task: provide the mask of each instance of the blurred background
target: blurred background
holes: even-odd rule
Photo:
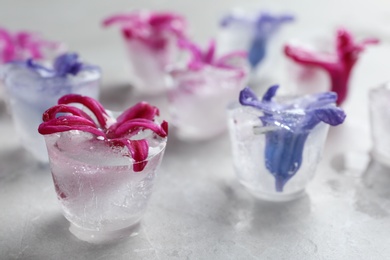
[[[353,30],[359,37],[370,36],[379,36],[386,45],[390,35],[390,2],[386,0],[328,0],[324,1],[302,0],[289,1],[285,0],[263,0],[259,1],[249,0],[197,0],[192,1],[184,0],[118,0],[110,1],[76,0],[60,1],[38,0],[31,1],[23,0],[0,0],[0,25],[13,31],[23,29],[40,32],[45,38],[64,42],[68,44],[69,49],[80,53],[84,59],[102,67],[104,72],[103,87],[112,84],[121,84],[126,81],[126,56],[124,52],[123,43],[117,28],[101,28],[102,19],[114,13],[140,9],[169,10],[183,14],[188,19],[191,35],[197,42],[204,43],[216,35],[219,19],[227,11],[235,7],[258,8],[276,13],[285,12],[293,13],[297,18],[293,25],[289,25],[286,33],[296,36],[314,33],[330,35],[338,26],[342,25]]]

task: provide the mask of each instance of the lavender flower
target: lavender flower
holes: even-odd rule
[[[248,49],[248,59],[250,64],[252,68],[256,68],[256,67],[264,58],[266,54],[267,43],[274,33],[280,28],[282,24],[293,21],[294,20],[293,16],[289,15],[284,15],[276,16],[266,13],[261,12],[254,17],[250,17],[239,15],[233,13],[226,16],[222,19],[220,24],[222,27],[226,27],[233,23],[237,23],[243,26],[253,28],[253,34],[252,38],[251,43]]]
[[[48,68],[36,62],[32,59],[29,59],[23,62],[15,62],[15,64],[20,64],[24,65],[28,68],[36,71],[43,75],[45,75],[48,77],[66,77],[68,74],[73,75],[77,75],[81,71],[85,69],[91,68],[96,66],[86,65],[79,61],[78,54],[74,53],[66,53],[59,56],[54,60],[52,68]]]
[[[332,92],[328,92],[300,97],[284,102],[276,102],[273,99],[279,86],[276,85],[269,88],[260,101],[252,90],[247,87],[240,92],[239,100],[242,105],[247,106],[251,106],[264,112],[260,119],[263,125],[270,129],[265,134],[266,141],[265,150],[265,166],[275,178],[275,187],[277,192],[282,192],[285,184],[296,174],[300,167],[302,162],[302,156],[306,140],[312,129],[321,122],[334,126],[341,124],[344,120],[346,116],[343,110],[335,106],[337,98],[337,94]]]

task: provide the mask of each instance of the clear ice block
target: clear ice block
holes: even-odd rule
[[[64,215],[71,224],[70,231],[77,237],[82,240],[93,243],[103,243],[130,236],[134,226],[139,222],[145,211],[151,194],[156,173],[164,153],[167,139],[158,137],[153,134],[148,134],[149,151],[146,166],[141,172],[133,172],[134,161],[125,147],[113,147],[95,136],[88,133],[73,130],[68,132],[46,135],[45,138],[50,160],[50,166],[57,196],[62,207]]]
[[[300,196],[304,193],[305,188],[314,175],[318,164],[319,163],[329,127],[327,124],[320,123],[311,130],[307,137],[303,151],[302,160],[300,167],[293,177],[278,191],[277,183],[274,177],[266,167],[265,155],[266,139],[266,134],[286,128],[284,124],[269,126],[264,126],[259,118],[264,115],[261,111],[252,107],[244,107],[237,103],[229,105],[228,112],[228,121],[233,157],[234,168],[240,183],[244,185],[250,193],[257,197],[265,200],[278,201],[284,201],[294,199]],[[293,143],[279,143],[284,147],[283,151],[294,151]],[[278,155],[274,155],[282,160],[288,160],[292,155],[286,154],[281,157]],[[289,144],[292,147],[288,148]]]
[[[179,51],[176,43],[177,39],[173,36],[166,35],[164,40],[166,43],[164,48],[155,48],[142,42],[141,40],[133,39],[125,42],[129,58],[129,63],[130,71],[134,85],[138,89],[142,92],[150,94],[157,94],[167,90],[168,84],[167,71],[170,65],[174,64],[177,60]]]
[[[58,99],[65,94],[74,93],[90,96],[97,99],[99,94],[99,84],[101,76],[100,69],[93,67],[84,69],[76,75],[56,76],[47,76],[44,71],[39,72],[28,67],[24,64],[20,63],[10,63],[4,68],[3,75],[3,81],[6,89],[8,102],[16,131],[24,148],[32,154],[39,162],[48,163],[48,158],[45,143],[43,138],[37,131],[39,125],[42,121],[42,114],[48,108],[56,104]]]
[[[180,39],[185,38],[186,30],[186,19],[180,15],[170,12],[141,10],[125,13],[121,13],[110,16],[103,20],[103,26],[111,26],[115,25],[120,27],[122,35],[129,57],[131,72],[131,79],[136,87],[142,92],[150,94],[156,94],[167,90],[166,77],[167,69],[176,62],[179,48],[177,43]]]
[[[227,128],[226,121],[226,108],[228,104],[236,99],[240,90],[244,87],[246,80],[246,76],[238,76],[237,70],[229,70],[208,66],[201,70],[195,71],[190,70],[173,73],[172,77],[174,86],[168,93],[169,103],[169,107],[171,115],[171,122],[175,127],[179,138],[185,140],[205,140],[216,136],[224,132]]]
[[[369,95],[370,116],[371,122],[371,132],[373,144],[372,155],[374,159],[387,166],[390,166],[390,137],[388,132],[390,128],[390,111],[389,107],[390,93],[390,83],[386,83],[378,87],[371,89]]]

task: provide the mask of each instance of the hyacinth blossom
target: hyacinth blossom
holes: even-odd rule
[[[90,65],[83,64],[79,59],[78,54],[74,53],[65,53],[55,58],[53,65],[51,68],[46,67],[38,63],[33,59],[31,58],[21,62],[19,61],[13,63],[15,64],[24,66],[37,72],[41,75],[45,77],[66,77],[67,75],[71,75],[75,76],[76,75],[83,70],[92,68],[97,69],[98,67]]]
[[[261,12],[254,16],[249,17],[242,13],[232,13],[227,15],[221,20],[220,25],[223,27],[227,27],[231,24],[238,24],[246,27],[253,28],[253,34],[250,46],[248,46],[248,59],[250,64],[253,69],[264,59],[266,55],[266,51],[268,42],[272,36],[276,33],[283,24],[293,21],[294,17],[290,15],[285,14],[277,16],[269,14],[270,13]]]
[[[123,36],[126,41],[138,40],[149,46],[153,49],[160,50],[166,47],[168,42],[167,35],[173,35],[179,38],[183,38],[185,34],[186,24],[184,17],[168,12],[135,11],[127,14],[117,14],[109,17],[102,21],[104,27],[115,25],[119,25],[122,31]]]
[[[306,66],[312,66],[325,70],[329,76],[331,85],[330,90],[338,94],[337,104],[340,105],[345,101],[348,93],[348,84],[352,70],[358,59],[361,52],[363,52],[367,45],[380,43],[378,39],[372,38],[365,39],[359,42],[355,41],[351,33],[345,29],[340,29],[337,31],[336,50],[333,54],[312,51],[302,47],[294,46],[287,44],[284,49],[286,56],[290,58],[297,63]]]
[[[28,58],[39,59],[44,59],[44,50],[58,50],[61,46],[61,44],[57,42],[53,42],[42,39],[39,35],[30,32],[24,31],[13,33],[3,28],[0,28],[0,63],[7,63],[13,61],[23,60]]]
[[[263,126],[266,127],[265,136],[266,140],[265,149],[265,165],[268,170],[275,178],[275,187],[277,192],[282,192],[285,184],[296,174],[300,167],[302,162],[302,158],[305,142],[312,129],[321,122],[334,126],[341,124],[344,120],[346,116],[343,110],[335,106],[337,98],[337,94],[333,92],[327,92],[299,97],[283,103],[275,101],[273,99],[279,86],[276,85],[269,88],[260,101],[253,91],[247,87],[241,91],[239,98],[240,103],[245,106],[250,106],[260,110],[264,113],[260,118]]]
[[[199,46],[192,42],[187,39],[183,39],[179,40],[179,47],[190,52],[191,57],[187,65],[187,69],[194,71],[202,70],[205,66],[209,66],[221,69],[232,70],[238,70],[238,77],[244,77],[246,73],[243,64],[237,64],[237,61],[243,60],[247,57],[247,53],[244,51],[235,51],[224,55],[220,57],[216,57],[215,53],[216,51],[216,45],[215,40],[211,40],[208,46],[204,52]]]
[[[127,147],[131,156],[136,163],[132,166],[135,172],[142,171],[147,163],[149,145],[147,139],[132,140],[131,138],[147,128],[161,137],[167,137],[168,133],[168,123],[164,120],[160,125],[155,122],[155,117],[159,115],[159,109],[144,102],[138,103],[125,111],[115,119],[109,115],[101,104],[93,98],[76,94],[69,94],[62,97],[58,100],[58,105],[52,107],[45,111],[42,118],[43,122],[38,129],[39,134],[45,135],[74,130],[77,130],[90,133],[94,135],[111,146],[118,146]],[[89,115],[77,107],[69,105],[71,103],[78,103],[83,105],[91,111],[96,118],[96,122]]]

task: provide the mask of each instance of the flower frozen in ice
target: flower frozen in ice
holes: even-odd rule
[[[146,139],[131,138],[144,130],[148,129],[161,137],[167,137],[168,133],[168,123],[164,120],[160,125],[155,121],[155,117],[159,115],[159,110],[145,102],[141,102],[128,109],[116,118],[111,117],[97,100],[89,97],[76,94],[68,94],[58,100],[58,105],[52,107],[45,111],[43,115],[43,123],[39,126],[38,130],[40,134],[45,135],[74,130],[88,132],[100,138],[99,141],[103,141],[112,146],[118,146],[127,147],[131,156],[136,163],[133,166],[134,171],[138,172],[143,170],[147,163],[149,145]],[[72,103],[78,103],[83,105],[91,111],[96,119],[96,121],[90,116],[82,110],[74,106],[68,105]]]
[[[214,40],[211,40],[208,47],[203,51],[201,47],[187,39],[182,39],[179,41],[179,45],[182,49],[190,51],[191,57],[187,65],[188,69],[195,71],[200,70],[207,66],[210,66],[216,68],[228,70],[237,70],[240,77],[244,77],[246,73],[245,68],[245,64],[241,61],[247,57],[247,53],[244,51],[234,51],[216,58],[216,44]]]
[[[55,58],[52,67],[46,67],[40,64],[33,59],[28,59],[24,61],[17,61],[12,64],[24,66],[39,73],[42,77],[66,77],[67,75],[71,75],[75,76],[80,72],[85,69],[99,69],[98,67],[90,65],[86,65],[79,60],[78,54],[74,53],[65,53]]]
[[[123,36],[127,41],[138,40],[154,49],[164,49],[168,43],[167,34],[173,35],[179,38],[184,37],[186,28],[186,22],[183,16],[168,12],[135,11],[135,12],[114,15],[107,18],[103,21],[103,26],[119,25],[121,28]]]
[[[53,42],[42,39],[39,35],[26,31],[22,31],[14,33],[9,31],[4,28],[0,28],[0,63],[7,63],[7,62],[23,60],[29,58],[37,59],[41,59],[45,58],[45,51],[48,50],[56,51],[61,48],[61,44],[57,42]]]
[[[265,127],[265,134],[266,142],[264,155],[265,157],[265,165],[268,170],[275,178],[275,186],[277,191],[282,192],[285,184],[296,174],[300,167],[302,162],[302,156],[306,140],[312,129],[321,122],[334,126],[341,124],[344,120],[346,116],[343,110],[335,105],[337,98],[337,94],[332,92],[327,92],[299,97],[283,102],[278,102],[273,99],[279,86],[276,85],[269,88],[260,101],[251,89],[247,87],[241,91],[239,99],[240,103],[245,106],[250,106],[255,108],[261,110],[263,114],[260,118],[261,123]]]
[[[346,99],[348,91],[348,84],[352,70],[358,59],[360,53],[364,51],[365,47],[370,44],[377,44],[380,40],[372,38],[365,39],[359,42],[355,41],[351,33],[345,29],[340,29],[337,31],[336,48],[335,53],[331,54],[309,50],[303,47],[287,44],[284,49],[286,56],[290,58],[294,61],[299,64],[321,68],[327,72],[329,76],[331,85],[330,90],[338,94],[337,104],[340,105]]]
[[[245,27],[252,28],[252,33],[251,37],[250,46],[248,46],[248,59],[250,64],[252,68],[256,68],[257,65],[264,59],[266,55],[267,45],[270,39],[279,29],[284,23],[290,22],[294,20],[293,16],[285,14],[281,15],[272,15],[269,13],[264,12],[256,13],[256,15],[250,15],[245,12],[232,12],[224,17],[219,24],[223,27],[227,27],[233,24]]]

